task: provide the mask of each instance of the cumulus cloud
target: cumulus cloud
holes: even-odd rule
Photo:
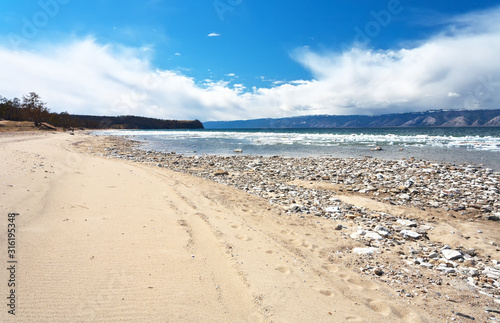
[[[354,47],[343,52],[316,52],[308,48],[297,49],[291,56],[313,75],[313,79],[274,83],[269,87],[247,89],[244,85],[221,81],[206,80],[203,84],[176,71],[155,69],[150,62],[150,51],[97,43],[93,38],[75,40],[69,43],[44,47],[36,51],[16,51],[0,47],[0,68],[4,76],[0,81],[1,95],[11,98],[32,91],[39,93],[53,111],[67,111],[71,113],[119,115],[130,114],[163,118],[213,120],[224,120],[316,114],[372,114],[446,108],[500,108],[500,8],[486,12],[477,12],[449,19],[441,32],[428,39],[424,39],[412,48],[398,48],[391,50],[378,50]]]

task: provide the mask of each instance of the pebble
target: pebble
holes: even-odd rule
[[[412,228],[417,227],[417,223],[416,222],[404,219],[398,219],[397,222],[398,223],[402,225],[403,226],[409,227]]]
[[[353,249],[353,253],[359,254],[362,255],[369,255],[373,254],[378,250],[377,248],[369,247],[367,248],[355,248]]]
[[[445,249],[441,251],[445,259],[450,260],[457,260],[463,257],[461,252],[456,250],[449,249]]]
[[[410,230],[401,230],[400,233],[405,237],[409,237],[415,239],[419,239],[421,236],[422,235],[414,231]]]
[[[364,236],[366,238],[370,240],[381,240],[383,239],[382,236],[375,232],[369,231],[371,232],[366,232]]]
[[[496,215],[492,215],[488,217],[488,220],[495,221],[500,221],[500,215],[494,214]]]
[[[487,312],[491,312],[495,313],[500,314],[500,308],[494,307],[484,307],[485,311]]]

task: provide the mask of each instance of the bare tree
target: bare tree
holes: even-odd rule
[[[43,117],[47,115],[49,111],[47,107],[46,108],[46,103],[42,101],[39,95],[34,92],[30,92],[29,95],[23,96],[23,100],[22,105],[24,109],[26,109],[35,125],[36,126],[40,126],[42,121],[43,121]]]

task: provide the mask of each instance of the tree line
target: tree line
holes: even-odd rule
[[[0,95],[0,119],[16,121],[28,121],[33,122],[36,127],[41,127],[44,122],[55,127],[59,127],[65,129],[83,128],[92,129],[107,129],[111,128],[118,129],[203,129],[203,124],[198,120],[167,120],[151,118],[131,116],[119,116],[115,117],[99,116],[71,115],[67,112],[56,113],[50,111],[46,104],[37,93],[31,91],[28,95],[24,95],[22,99],[16,98],[12,99],[8,99]]]

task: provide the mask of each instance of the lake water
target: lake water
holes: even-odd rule
[[[280,155],[290,157],[316,156],[349,158],[369,156],[386,159],[416,158],[458,164],[481,164],[500,172],[500,127],[479,127],[477,128],[394,128],[340,129],[264,129],[198,130],[110,130],[93,132],[98,135],[124,136],[142,142],[144,149],[149,149],[191,155],[211,154],[228,156],[235,155],[234,149],[242,149],[244,154],[250,155],[267,156]],[[378,151],[371,151],[378,145],[384,150]]]

